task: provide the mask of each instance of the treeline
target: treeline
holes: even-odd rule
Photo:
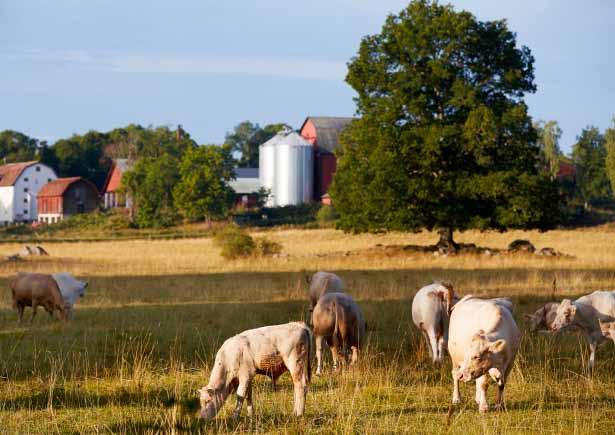
[[[614,195],[615,189],[615,118],[612,125],[603,132],[594,126],[587,126],[578,136],[570,155],[566,155],[561,151],[559,142],[563,132],[556,121],[540,122],[536,124],[541,152],[541,162],[543,169],[553,179],[559,178],[561,188],[566,197],[568,204],[581,204],[585,209],[589,209],[593,206],[612,205],[615,201]],[[573,174],[562,173],[561,168],[568,164],[573,170]]]
[[[0,133],[0,159],[7,163],[38,160],[54,169],[59,177],[81,176],[95,183],[102,190],[113,159],[126,157],[133,165],[123,178],[123,189],[133,200],[136,212],[134,219],[136,225],[140,227],[170,226],[181,220],[210,220],[225,217],[232,206],[234,194],[228,183],[234,178],[234,167],[258,167],[258,146],[268,140],[288,125],[280,123],[263,126],[245,120],[227,134],[224,144],[199,146],[180,125],[174,130],[167,127],[145,127],[138,125],[131,125],[106,132],[93,131],[59,140],[52,145],[19,132],[7,130]]]

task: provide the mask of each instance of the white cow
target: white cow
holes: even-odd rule
[[[498,386],[496,409],[502,409],[504,405],[503,395],[507,379],[513,364],[520,342],[520,332],[513,318],[509,300],[505,299],[487,300],[467,296],[454,305],[450,319],[448,347],[452,362],[453,392],[453,404],[458,404],[462,400],[459,392],[459,381],[469,382],[476,379],[476,394],[475,399],[481,412],[486,412],[489,407],[487,401],[487,389],[490,376]]]
[[[269,326],[248,330],[226,340],[216,354],[208,385],[198,390],[201,405],[200,418],[208,420],[213,419],[223,405],[227,397],[236,389],[237,403],[232,416],[236,419],[240,414],[244,398],[247,399],[248,415],[253,416],[252,387],[252,380],[256,374],[266,375],[275,379],[288,370],[291,375],[294,386],[294,413],[299,416],[303,415],[308,384],[311,376],[310,353],[312,337],[310,330],[304,322],[293,322],[286,324]]]
[[[436,282],[420,289],[413,298],[411,310],[412,310],[412,318],[414,323],[424,336],[433,362],[437,364],[441,363],[444,356],[444,352],[447,347],[449,318],[453,305],[459,299],[456,294],[452,285],[447,283]]]
[[[306,280],[310,287],[309,294],[311,305],[311,309],[313,309],[322,295],[326,293],[345,293],[347,290],[346,285],[343,279],[334,273],[319,271],[314,274],[311,279],[306,274]]]
[[[589,368],[593,370],[595,363],[595,355],[598,344],[610,337],[604,335],[603,329],[608,333],[610,326],[610,322],[615,321],[615,292],[607,291],[596,291],[588,295],[583,296],[573,301],[569,299],[564,299],[557,308],[556,315],[551,327],[552,330],[557,332],[572,327],[579,328],[584,334],[588,341],[590,349]]]
[[[534,332],[545,331],[550,331],[554,320],[556,316],[557,309],[559,306],[559,302],[548,302],[540,308],[531,314],[524,314],[524,317],[529,321],[530,331]]]
[[[64,300],[65,310],[67,318],[73,318],[73,307],[79,298],[84,297],[88,283],[83,281],[77,280],[71,273],[62,273],[53,274],[52,277],[56,282]]]

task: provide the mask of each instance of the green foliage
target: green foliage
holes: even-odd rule
[[[604,135],[604,144],[606,152],[605,165],[606,173],[611,185],[611,191],[615,193],[615,116],[613,119],[611,128],[607,129]]]
[[[171,155],[167,155],[159,158],[145,157],[138,160],[133,168],[125,173],[122,178],[123,186],[131,197],[136,209],[135,222],[141,228],[152,228],[172,226],[176,222],[178,217],[173,202],[173,190],[180,178],[178,159]]]
[[[559,145],[559,140],[562,134],[562,131],[557,122],[553,120],[545,123],[541,121],[535,125],[536,131],[537,129],[538,142],[540,149],[540,158],[544,171],[549,175],[552,180],[556,179],[562,155]]]
[[[255,239],[255,243],[256,247],[255,251],[256,255],[263,256],[270,256],[282,253],[282,245],[279,243],[271,240],[265,237],[260,237]]]
[[[100,189],[103,187],[108,171],[111,165],[111,160],[104,155],[104,148],[108,143],[108,135],[94,131],[90,131],[84,135],[75,135],[67,139],[62,139],[56,142],[53,147],[56,163],[56,169],[59,177],[80,176],[91,181]]]
[[[316,214],[316,221],[320,224],[325,225],[334,222],[339,218],[339,214],[332,205],[322,205]]]
[[[22,133],[11,130],[7,130],[0,132],[0,161],[8,163],[21,162],[35,160],[37,159],[37,155],[40,150],[47,147],[45,142],[41,142]]]
[[[576,179],[577,186],[580,197],[586,204],[592,204],[602,202],[611,198],[612,194],[611,185],[608,178],[605,161],[607,157],[607,150],[605,146],[605,139],[596,127],[588,127],[583,130],[576,143],[573,147],[572,158],[577,170]]]
[[[220,255],[227,259],[234,259],[242,257],[248,257],[253,255],[256,249],[256,245],[252,237],[246,232],[235,226],[226,226],[214,236],[214,241],[221,249]]]
[[[175,204],[181,214],[185,219],[196,220],[221,218],[227,215],[233,203],[234,193],[228,183],[235,177],[233,160],[229,151],[219,146],[212,145],[191,148],[184,154],[179,168],[181,177],[173,192]]]
[[[559,218],[559,198],[556,184],[538,170],[539,148],[536,143],[536,134],[523,99],[525,93],[534,91],[534,60],[528,47],[517,47],[515,34],[509,30],[505,21],[480,22],[468,12],[455,12],[452,7],[425,0],[413,1],[401,14],[388,17],[380,34],[364,37],[357,55],[351,60],[346,80],[358,94],[357,101],[359,117],[342,134],[337,171],[330,192],[340,216],[337,226],[348,231],[414,230],[439,228],[464,229],[551,228]]]
[[[233,130],[233,132],[226,135],[224,147],[228,149],[233,153],[239,154],[238,167],[259,167],[259,146],[277,134],[277,133],[285,128],[290,128],[287,124],[281,123],[268,125],[262,128],[257,123],[253,123],[249,121],[244,121],[237,125]]]

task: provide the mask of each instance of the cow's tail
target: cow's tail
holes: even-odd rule
[[[341,349],[341,345],[343,342],[340,331],[340,321],[343,315],[342,311],[341,313],[342,308],[338,303],[337,299],[334,299],[334,309],[335,313],[334,330],[332,340],[334,345],[337,349]]]

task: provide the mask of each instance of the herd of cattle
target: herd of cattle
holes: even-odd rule
[[[330,347],[334,370],[357,361],[366,333],[366,323],[359,306],[347,292],[346,284],[339,276],[328,272],[318,272],[308,279],[311,308],[311,328],[302,321],[247,330],[226,340],[217,352],[208,385],[198,390],[201,405],[200,418],[213,419],[231,393],[236,392],[237,400],[233,416],[238,417],[245,399],[249,415],[253,416],[252,380],[258,373],[272,378],[274,390],[276,379],[288,370],[294,384],[294,414],[303,415],[311,370],[312,341],[315,341],[317,367],[316,374],[321,376],[323,347]],[[513,302],[507,298],[482,299],[469,295],[459,297],[450,283],[436,282],[420,289],[413,298],[411,311],[413,322],[425,338],[433,363],[441,364],[447,351],[452,361],[453,404],[460,403],[459,382],[476,381],[476,401],[481,412],[488,411],[487,390],[490,378],[498,386],[496,409],[504,408],[504,389],[520,345],[521,333],[513,317]],[[580,330],[587,339],[590,347],[589,368],[594,368],[596,346],[609,338],[615,342],[615,292],[597,291],[573,301],[549,302],[532,314],[526,314],[532,332],[543,330],[557,332],[573,328]],[[76,279],[68,273],[53,274],[19,273],[8,281],[20,322],[25,308],[31,306],[33,320],[40,305],[52,316],[57,311],[60,319],[71,319],[75,302],[86,293],[87,283]]]

